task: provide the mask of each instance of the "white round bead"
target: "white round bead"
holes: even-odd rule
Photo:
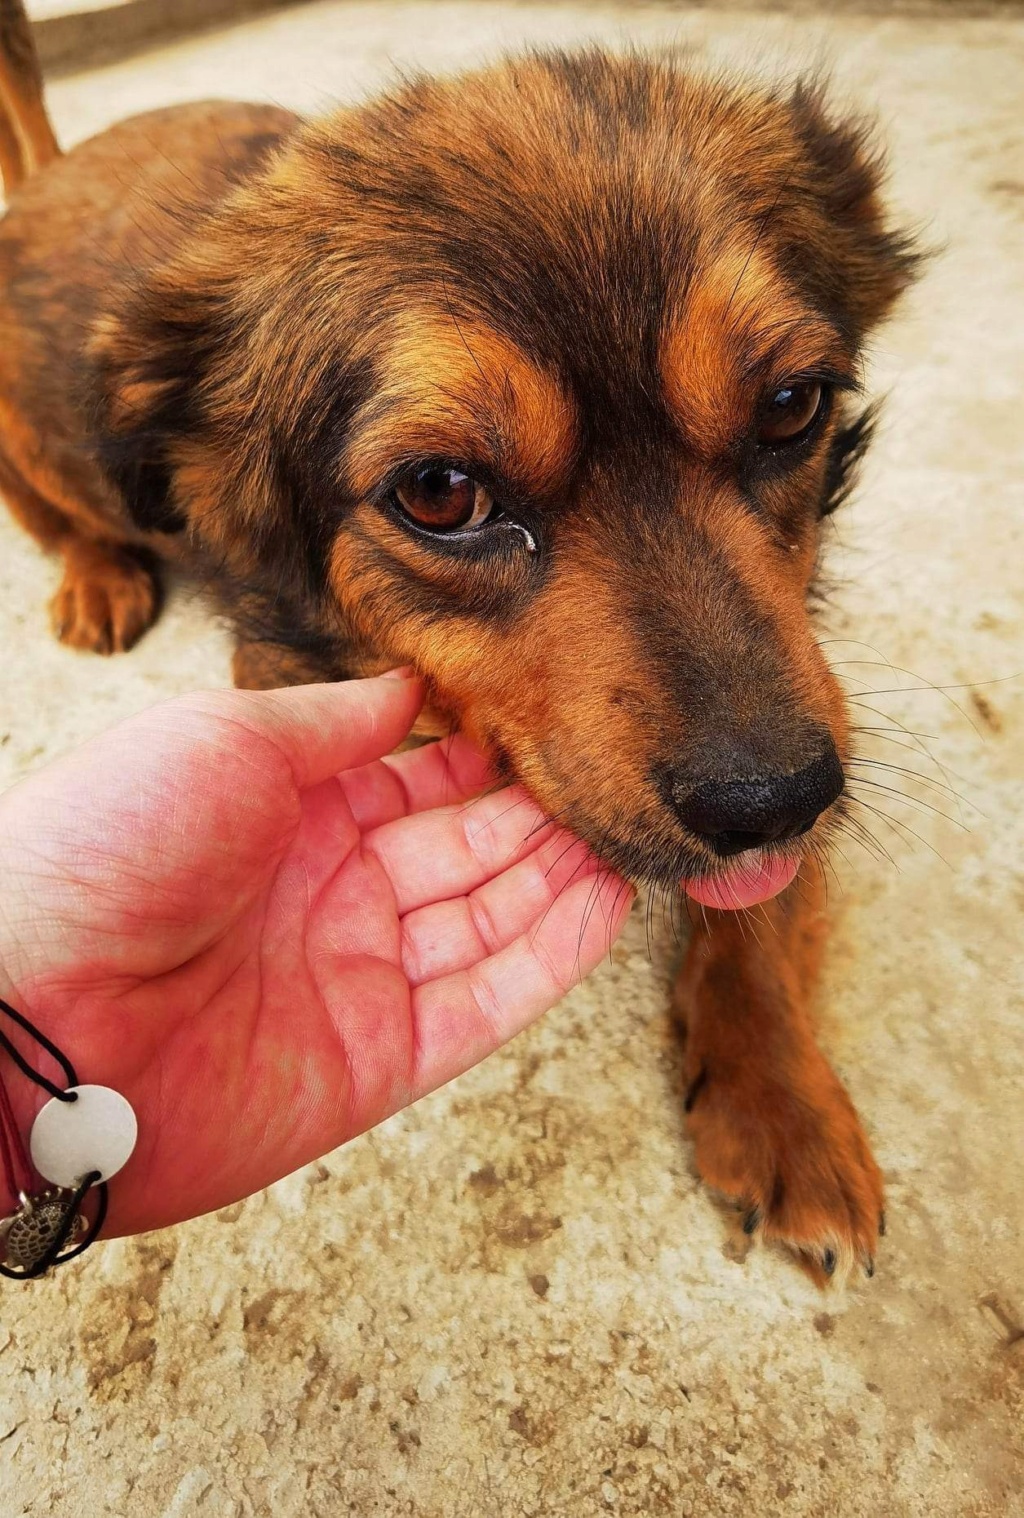
[[[107,1180],[123,1167],[133,1152],[137,1137],[137,1120],[131,1105],[119,1092],[101,1085],[81,1085],[68,1089],[77,1093],[77,1101],[69,1102],[53,1098],[37,1114],[30,1136],[30,1150],[33,1164],[45,1179],[61,1187],[74,1188],[85,1174],[97,1170],[102,1180]]]

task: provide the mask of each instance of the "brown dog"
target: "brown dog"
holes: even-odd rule
[[[820,1280],[860,1259],[870,1273],[883,1206],[880,1175],[850,1101],[815,1044],[808,1008],[822,937],[820,851],[843,816],[847,715],[808,620],[822,521],[842,496],[867,430],[850,405],[862,342],[910,279],[914,255],[879,207],[879,166],[860,127],[833,119],[815,88],[757,90],[637,57],[532,55],[450,81],[415,80],[375,103],[309,123],[266,105],[200,104],[137,117],[57,158],[20,5],[2,0],[0,140],[11,208],[0,226],[0,487],[21,522],[65,561],[54,621],[64,642],[105,652],[129,647],[157,615],[157,559],[178,558],[209,583],[237,627],[236,680],[250,687],[335,678],[411,661],[426,675],[439,724],[457,723],[619,870],[703,904],[679,987],[688,1025],[688,1113],[702,1175],[745,1208],[744,1228],[787,1241]]]

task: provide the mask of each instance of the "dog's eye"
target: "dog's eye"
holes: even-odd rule
[[[760,445],[775,446],[796,443],[807,433],[821,414],[826,398],[825,385],[815,381],[794,381],[779,388],[764,405],[759,418],[757,440]]]
[[[429,464],[412,469],[399,480],[394,490],[394,498],[400,509],[418,525],[440,533],[470,529],[482,525],[492,513],[495,504],[485,488],[470,476],[453,467],[437,464]]]

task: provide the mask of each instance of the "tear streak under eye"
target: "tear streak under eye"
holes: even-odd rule
[[[524,539],[528,552],[535,554],[539,551],[536,540],[526,527],[519,523],[512,522],[508,522],[507,525],[510,529],[520,533]]]

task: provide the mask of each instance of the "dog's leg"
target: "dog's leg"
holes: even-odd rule
[[[66,645],[103,654],[128,651],[152,624],[159,611],[160,593],[154,560],[145,551],[123,544],[89,540],[73,534],[59,545],[65,566],[62,584],[50,605],[55,635]]]
[[[676,989],[676,1007],[686,1027],[687,1115],[703,1180],[744,1208],[743,1230],[786,1242],[820,1283],[860,1262],[870,1275],[882,1217],[882,1180],[852,1102],[816,1044],[809,1008],[825,936],[824,889],[820,868],[806,866],[792,887],[777,899],[750,913],[709,912],[699,920]]]
[[[0,468],[0,490],[13,515],[45,549],[59,553],[65,566],[62,582],[51,603],[52,624],[59,640],[72,647],[106,654],[128,650],[154,621],[160,606],[159,584],[153,558],[143,550],[84,530],[72,517],[43,498],[6,465]]]

